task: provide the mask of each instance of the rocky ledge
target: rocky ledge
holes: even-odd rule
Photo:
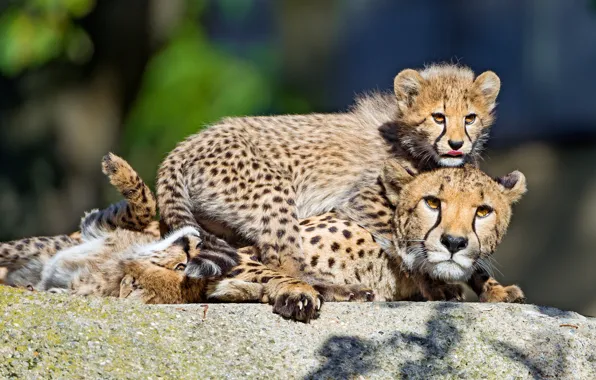
[[[458,303],[362,303],[325,304],[320,318],[307,325],[285,320],[273,314],[268,305],[238,304],[155,306],[138,305],[119,300],[75,298],[67,296],[25,292],[0,286],[0,378],[117,378],[172,379],[211,378],[413,378],[557,378],[596,379],[596,319],[551,308],[529,305]]]

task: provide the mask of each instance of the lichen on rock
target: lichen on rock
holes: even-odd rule
[[[200,305],[148,306],[115,299],[85,298],[29,292],[0,286],[0,378],[186,378],[343,378],[374,377],[453,378],[596,378],[596,320],[556,309],[526,305],[428,302],[422,303],[326,303],[320,318],[309,325],[285,320],[272,313],[269,305],[251,304],[212,304],[203,320],[204,308]]]

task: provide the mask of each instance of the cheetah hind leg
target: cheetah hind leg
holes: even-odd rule
[[[313,282],[312,285],[316,291],[318,291],[326,302],[373,302],[375,297],[374,291],[370,288],[360,284],[348,285],[340,285],[324,282]]]
[[[138,231],[143,231],[151,225],[156,214],[156,201],[153,193],[129,164],[121,158],[110,153],[102,158],[102,171],[109,178],[110,182],[122,195],[125,199],[102,210],[94,210],[86,214],[81,221],[80,228],[82,234],[92,236],[98,231],[109,231],[122,228]]]

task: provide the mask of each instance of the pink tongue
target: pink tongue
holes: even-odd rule
[[[459,151],[452,150],[448,152],[447,155],[452,156],[462,156],[463,154],[463,153]]]

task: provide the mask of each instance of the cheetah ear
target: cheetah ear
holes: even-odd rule
[[[408,107],[412,105],[415,98],[419,93],[422,86],[425,80],[422,77],[416,70],[410,69],[405,69],[396,76],[394,80],[394,91],[398,101],[398,105],[401,107]]]
[[[499,93],[500,89],[501,82],[499,77],[495,73],[491,71],[486,71],[477,77],[474,82],[474,86],[481,92],[486,99],[492,110],[496,104],[496,99]]]
[[[526,179],[524,174],[518,171],[515,171],[500,178],[496,178],[497,183],[498,183],[503,187],[502,191],[510,201],[512,203],[519,201],[523,195],[527,192]]]
[[[396,206],[399,199],[399,194],[404,185],[410,182],[414,177],[415,173],[401,165],[397,160],[387,160],[385,163],[381,177],[381,181],[385,189],[386,196],[392,205]]]

